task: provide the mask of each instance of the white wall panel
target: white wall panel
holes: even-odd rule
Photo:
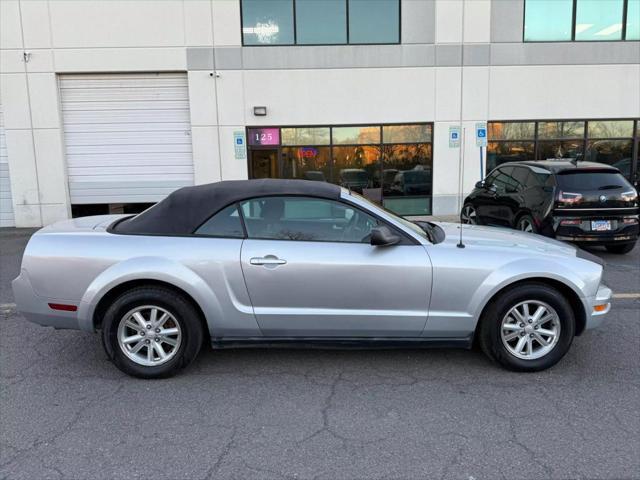
[[[9,171],[8,157],[4,124],[4,118],[2,110],[2,106],[0,103],[0,227],[10,227],[15,225],[12,196]]]
[[[215,46],[241,46],[241,32],[240,27],[241,23],[240,16],[240,1],[236,0],[212,0],[213,14],[213,26],[214,42]]]
[[[462,40],[462,0],[436,0],[436,43],[460,43]]]
[[[211,1],[198,0],[194,1],[189,0],[183,2],[184,8],[185,32],[185,44],[188,46],[211,46],[213,42],[212,23]]]
[[[491,21],[491,0],[465,0],[464,7],[464,43],[487,43],[490,41]]]
[[[24,46],[29,49],[38,48],[51,48],[51,35],[49,19],[48,0],[30,0],[21,2],[21,9],[24,38]]]
[[[57,73],[96,72],[115,72],[182,71],[186,70],[186,49],[181,47],[168,47],[164,48],[116,48],[54,49],[54,60]]]
[[[434,117],[433,91],[434,87],[434,68],[396,68],[392,69],[346,69],[267,71],[245,71],[245,123],[251,125],[327,124],[383,122],[425,121]],[[265,117],[253,117],[252,106],[267,106],[269,114]]]
[[[575,118],[630,118],[640,116],[640,65],[604,65],[491,67],[489,119],[552,119]]]
[[[2,95],[2,101],[5,120],[5,128],[10,129],[31,129],[31,122],[26,75],[23,73],[14,73],[8,74],[0,73],[0,91]]]
[[[185,39],[182,2],[174,0],[153,1],[137,0],[94,0],[88,1],[66,0],[49,1],[52,28],[53,46],[57,48],[116,47],[175,46],[184,45]]]
[[[158,201],[175,189],[194,183],[188,86],[186,74],[176,73],[64,75],[59,78],[70,197],[72,204],[93,203],[145,202]]]
[[[19,0],[2,0],[0,3],[0,48],[4,49],[19,48],[23,48],[20,24]]]
[[[443,121],[460,119],[460,87],[461,67],[435,67],[436,75],[436,81],[434,98],[435,100],[435,119]]]
[[[28,75],[29,90],[32,120],[34,129],[43,128],[60,128],[60,121],[58,103],[58,94],[55,73],[33,73]]]

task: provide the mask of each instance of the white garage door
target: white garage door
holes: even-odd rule
[[[159,201],[176,188],[194,184],[187,76],[183,73],[142,73],[138,74],[107,74],[61,75],[59,79],[71,204],[142,203]]]
[[[0,106],[0,227],[11,227],[15,225],[12,198],[9,174],[8,157],[6,143],[3,114],[1,104]]]

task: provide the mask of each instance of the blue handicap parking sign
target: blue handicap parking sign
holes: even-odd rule
[[[241,137],[237,137],[236,140],[236,144],[238,145],[242,145],[243,143],[243,139]]]
[[[458,133],[456,132],[452,132],[451,136],[453,140],[454,139],[457,139],[458,137]]]
[[[477,136],[482,138],[486,137],[486,130],[482,129],[479,129],[477,133]]]

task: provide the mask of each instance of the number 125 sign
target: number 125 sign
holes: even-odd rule
[[[279,128],[261,128],[259,129],[255,128],[248,130],[248,141],[249,145],[255,146],[274,145],[279,145],[280,141]]]

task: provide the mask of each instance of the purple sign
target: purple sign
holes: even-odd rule
[[[278,128],[253,128],[248,130],[248,144],[252,146],[263,146],[280,145],[280,133]]]

